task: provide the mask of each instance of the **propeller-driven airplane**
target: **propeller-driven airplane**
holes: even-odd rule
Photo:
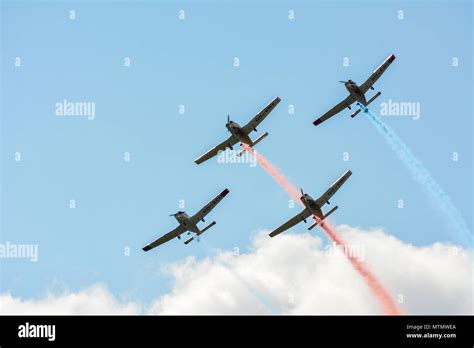
[[[231,134],[230,137],[218,145],[208,151],[196,159],[194,163],[199,164],[215,156],[221,151],[223,151],[227,148],[233,149],[233,146],[239,142],[243,143],[251,147],[254,146],[266,137],[270,133],[266,132],[259,137],[254,142],[248,135],[253,131],[257,131],[256,127],[263,121],[266,117],[278,104],[281,100],[278,96],[264,108],[248,123],[242,127],[237,123],[231,120],[229,114],[227,120],[226,127]],[[238,154],[240,155],[245,151],[242,151]]]
[[[338,81],[344,83],[345,87],[349,93],[349,96],[312,123],[316,126],[345,109],[346,107],[350,109],[352,104],[357,101],[366,107],[378,97],[382,94],[380,91],[367,101],[365,95],[369,89],[374,89],[373,85],[386,70],[395,59],[395,55],[392,54],[382,63],[362,85],[358,86],[355,82],[350,79],[347,81]],[[361,110],[360,108],[351,114],[351,117],[355,117]]]
[[[270,233],[269,235],[273,237],[281,233],[302,221],[306,223],[306,219],[310,216],[313,215],[317,217],[316,221],[308,228],[308,231],[312,229],[334,212],[338,207],[336,206],[330,210],[327,214],[323,214],[321,208],[325,203],[330,204],[329,200],[351,175],[352,173],[349,169],[335,182],[328,189],[322,196],[315,200],[310,196],[301,190],[302,195],[300,198],[305,207],[303,211]]]
[[[179,224],[179,226],[170,232],[152,242],[143,248],[144,251],[148,251],[162,244],[167,242],[176,237],[181,240],[181,234],[187,231],[190,231],[186,234],[196,233],[183,243],[188,244],[196,237],[198,237],[217,223],[214,221],[201,230],[196,224],[201,221],[205,222],[204,218],[230,191],[227,188],[218,195],[194,215],[191,217],[183,211],[178,211],[177,213],[169,215],[175,217]]]

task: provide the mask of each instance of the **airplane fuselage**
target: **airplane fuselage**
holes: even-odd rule
[[[199,233],[200,231],[196,224],[197,223],[193,223],[190,218],[189,215],[184,212],[182,212],[175,215],[175,218],[181,226],[183,226],[187,230],[195,233]]]
[[[367,106],[367,102],[366,98],[364,94],[359,87],[354,81],[350,80],[344,84],[347,90],[356,100],[365,106]]]
[[[321,208],[311,196],[307,194],[303,194],[300,199],[304,205],[312,214],[322,218],[322,215]]]
[[[248,145],[252,147],[253,143],[248,134],[241,128],[239,124],[233,121],[231,121],[226,124],[226,127],[231,134],[236,137],[239,141]]]

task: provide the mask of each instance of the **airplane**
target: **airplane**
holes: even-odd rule
[[[318,218],[307,230],[311,230],[335,211],[338,207],[336,206],[330,210],[327,214],[323,214],[321,208],[325,203],[330,204],[329,200],[353,173],[349,169],[337,180],[333,183],[322,196],[315,200],[301,189],[302,196],[300,198],[305,207],[303,211],[270,233],[269,236],[274,237],[302,221],[306,223],[306,219],[312,214]]]
[[[316,126],[320,124],[324,121],[337,114],[347,107],[350,109],[352,104],[357,101],[366,107],[382,94],[380,91],[367,101],[365,96],[366,92],[370,89],[374,90],[373,85],[386,70],[395,59],[395,55],[392,54],[382,63],[362,85],[358,86],[357,83],[350,79],[347,81],[338,81],[344,83],[345,87],[349,93],[349,96],[312,123]],[[353,119],[361,110],[360,107],[350,115]]]
[[[229,114],[227,120],[226,127],[231,134],[230,137],[218,145],[208,151],[196,159],[194,163],[199,164],[213,157],[227,148],[233,149],[234,145],[239,142],[246,144],[251,147],[254,147],[270,133],[266,132],[259,137],[253,142],[249,136],[252,131],[257,131],[256,127],[263,121],[266,117],[278,104],[282,100],[278,97],[276,97],[255,116],[252,120],[242,127],[237,123],[231,120]],[[246,150],[243,150],[237,155],[240,156]]]
[[[181,234],[188,231],[187,235],[194,233],[196,234],[187,239],[183,244],[188,244],[196,237],[198,237],[216,224],[216,222],[214,221],[201,230],[196,224],[201,221],[205,222],[204,218],[225,196],[229,193],[229,189],[225,189],[194,215],[191,217],[183,211],[179,211],[176,213],[169,215],[175,217],[179,224],[179,226],[170,232],[155,240],[142,248],[145,252],[167,242],[176,237],[181,240]]]

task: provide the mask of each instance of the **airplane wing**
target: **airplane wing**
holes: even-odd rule
[[[199,164],[213,157],[218,154],[219,151],[223,151],[228,147],[230,147],[234,145],[238,142],[238,139],[232,135],[230,137],[218,145],[208,151],[202,155],[195,159],[195,164]]]
[[[365,94],[368,90],[380,77],[386,70],[395,59],[395,55],[392,54],[392,55],[387,58],[372,74],[360,87],[360,90]]]
[[[207,204],[193,216],[189,219],[195,223],[199,222],[201,220],[219,203],[229,192],[227,188],[224,190]]]
[[[143,248],[144,251],[148,251],[158,246],[167,242],[185,232],[187,230],[182,226],[181,225],[176,228],[170,232],[157,239],[149,244]]]
[[[353,173],[349,170],[348,170],[337,180],[332,184],[329,188],[321,197],[317,199],[316,203],[317,203],[319,207],[323,206],[337,191]]]
[[[281,233],[307,218],[311,215],[311,213],[306,207],[302,212],[295,216],[279,227],[270,233],[269,236],[273,237]]]
[[[312,123],[316,126],[323,122],[324,121],[337,114],[349,106],[356,101],[354,97],[350,95],[342,101],[327,112],[319,118]]]
[[[248,134],[258,126],[266,117],[278,104],[281,100],[280,97],[277,97],[273,100],[264,108],[247,124],[241,129]]]

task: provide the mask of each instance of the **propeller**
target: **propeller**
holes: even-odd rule
[[[227,117],[227,121],[229,124],[230,120],[230,116],[228,113]]]
[[[349,81],[339,81],[340,83],[344,83],[344,84],[348,82]]]
[[[304,195],[303,189],[301,188],[300,187],[301,194]]]
[[[180,211],[179,211],[173,214],[168,215],[170,216],[175,216],[184,212]]]

